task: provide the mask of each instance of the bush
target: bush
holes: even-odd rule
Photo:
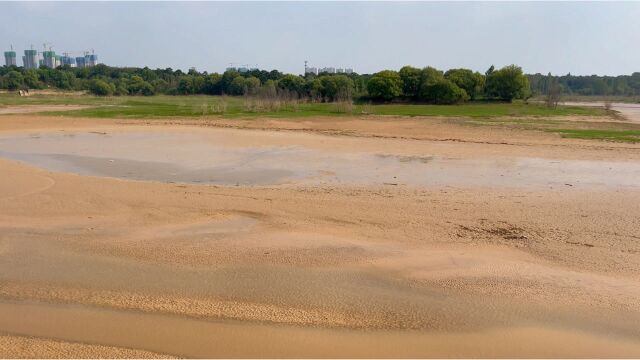
[[[95,95],[100,96],[112,96],[115,91],[115,86],[105,81],[99,79],[95,79],[90,82],[89,88],[89,92]]]
[[[468,69],[452,69],[447,71],[444,75],[446,79],[451,81],[466,92],[469,97],[473,100],[477,98],[482,95],[485,82],[485,76],[477,72],[474,72]]]
[[[420,80],[420,86],[418,95],[420,100],[437,104],[452,104],[469,100],[469,97],[465,90],[462,89],[450,80],[446,79],[441,71],[431,67],[428,67],[422,70]]]
[[[10,90],[14,91],[19,89],[23,87],[24,82],[24,78],[22,74],[20,72],[16,71],[11,71],[5,75],[4,78],[4,83],[5,83],[8,90]]]
[[[418,96],[420,85],[421,73],[420,69],[409,66],[405,66],[399,70],[399,75],[402,81],[403,91],[403,96],[414,98]]]
[[[465,90],[459,87],[451,81],[446,79],[442,79],[429,86],[430,101],[431,101],[437,104],[453,104],[469,100],[469,97]]]
[[[320,82],[322,90],[322,94],[326,101],[340,101],[346,98],[353,98],[354,84],[353,80],[348,77],[344,75],[328,75],[320,77]]]
[[[399,96],[402,92],[402,80],[399,74],[394,71],[386,70],[374,74],[370,79],[367,85],[367,89],[370,97],[374,99],[389,101]]]
[[[486,80],[486,85],[485,90],[488,97],[511,102],[514,99],[526,99],[530,93],[529,83],[528,79],[523,73],[522,69],[514,64],[488,73]]]

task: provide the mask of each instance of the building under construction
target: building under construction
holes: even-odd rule
[[[46,51],[42,52],[43,59],[41,61],[41,66],[45,66],[53,69],[61,65],[60,60],[60,56],[55,54],[55,52],[50,50],[51,51]]]
[[[23,61],[23,65],[25,69],[36,69],[39,67],[38,54],[37,50],[30,49],[32,50],[25,50],[24,52]]]
[[[84,56],[78,57],[71,57],[69,53],[65,53],[62,56],[57,54],[49,46],[49,50],[47,50],[45,45],[44,51],[40,52],[34,49],[24,50],[24,56],[22,56],[23,67],[26,69],[36,69],[42,66],[53,68],[64,65],[72,67],[92,67],[98,65],[98,56],[92,52],[86,51],[82,52]],[[4,54],[6,66],[17,66],[17,58],[16,53],[12,47],[11,51],[5,51]]]
[[[92,67],[97,65],[98,63],[98,56],[94,54],[88,54],[83,57],[77,57],[76,59],[77,67]]]
[[[5,65],[8,66],[17,66],[16,57],[16,52],[12,50],[10,51],[8,51],[4,52],[5,61]]]

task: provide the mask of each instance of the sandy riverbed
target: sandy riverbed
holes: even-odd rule
[[[56,111],[66,111],[77,110],[87,108],[91,106],[77,105],[18,105],[16,106],[10,106],[0,107],[0,115],[15,114],[24,114],[41,112]]]
[[[640,104],[635,103],[612,102],[610,105],[612,110],[619,112],[622,117],[631,122],[640,123]],[[593,102],[564,102],[565,105],[580,106],[596,107],[603,108],[605,107],[605,103],[601,101],[595,101]]]
[[[564,139],[550,134],[472,128],[428,120],[339,120],[204,122],[207,127],[189,126],[190,121],[145,126],[108,120],[50,118],[16,114],[0,118],[0,186],[0,331],[5,357],[117,356],[272,357],[364,356],[369,357],[477,357],[640,356],[640,237],[640,172],[640,146]]]

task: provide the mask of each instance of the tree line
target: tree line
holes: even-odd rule
[[[157,94],[178,95],[204,94],[213,95],[259,96],[268,94],[321,102],[331,102],[355,99],[376,102],[411,102],[449,104],[478,100],[510,101],[514,99],[525,99],[530,96],[547,94],[551,86],[560,88],[561,93],[587,95],[640,95],[640,72],[630,76],[608,77],[578,77],[569,75],[557,77],[544,76],[540,74],[525,75],[520,67],[512,65],[497,69],[492,66],[484,74],[467,69],[451,69],[445,72],[432,67],[419,68],[406,66],[397,71],[386,70],[371,74],[308,74],[304,76],[283,73],[278,71],[254,70],[241,73],[232,69],[221,74],[191,70],[187,72],[172,69],[126,68],[111,67],[101,64],[90,68],[73,68],[64,65],[55,69],[43,68],[26,70],[21,67],[0,67],[0,88],[9,90],[53,88],[64,90],[88,91],[96,95],[111,96],[139,95],[148,96]]]
[[[533,95],[545,95],[553,91],[556,86],[562,95],[595,96],[640,96],[640,72],[635,72],[631,75],[609,76],[599,76],[595,75],[585,76],[578,76],[569,74],[560,76],[555,76],[550,74],[544,75],[539,73],[528,76],[530,83],[531,90]]]

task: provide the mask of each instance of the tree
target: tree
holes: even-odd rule
[[[42,86],[38,79],[38,74],[36,70],[30,69],[32,70],[26,70],[24,73],[24,82],[26,87],[30,89],[36,89],[41,87]]]
[[[562,90],[560,85],[556,79],[549,73],[547,77],[547,82],[546,91],[547,89],[546,103],[548,107],[556,108],[560,100]]]
[[[485,76],[488,76],[492,74],[495,70],[495,66],[493,65],[491,65],[489,69],[485,72]]]
[[[277,84],[280,89],[288,90],[290,92],[294,92],[297,94],[302,94],[305,84],[305,80],[301,77],[296,75],[288,74],[283,76],[280,80],[278,80]]]
[[[418,99],[422,101],[438,104],[452,104],[468,100],[469,96],[466,92],[451,81],[445,78],[442,72],[432,67],[427,67],[422,70],[420,74],[420,82],[418,94]]]
[[[437,81],[433,84],[428,87],[429,91],[430,101],[436,104],[453,104],[469,100],[469,97],[465,90],[459,87],[454,83],[447,79],[442,79]]]
[[[466,92],[469,96],[471,100],[474,100],[481,96],[484,90],[485,81],[485,77],[478,72],[474,72],[468,69],[452,69],[447,71],[444,75],[445,78],[451,81]]]
[[[221,79],[220,80],[220,87],[221,93],[229,93],[229,87],[234,79],[242,75],[237,71],[233,70],[229,70],[224,72]]]
[[[14,91],[19,89],[23,86],[24,82],[24,78],[22,74],[20,72],[16,71],[9,71],[4,77],[4,81],[6,84],[7,89],[10,90]]]
[[[184,76],[182,77],[181,77],[178,83],[177,90],[176,88],[177,93],[185,95],[191,94],[195,94],[196,93],[193,81],[193,77],[191,76]]]
[[[159,79],[152,80],[151,82],[152,88],[153,86],[154,93],[166,93],[169,88],[169,83],[163,79],[157,78]]]
[[[245,91],[245,78],[241,76],[239,76],[234,78],[228,87],[228,93],[231,95],[243,95]]]
[[[430,102],[433,101],[434,97],[432,93],[432,86],[438,83],[439,81],[444,80],[443,72],[431,67],[426,67],[420,71],[419,85],[418,88],[417,98],[422,101],[426,101]]]
[[[154,95],[154,89],[152,85],[146,81],[141,77],[136,75],[132,77],[128,85],[128,94],[135,95],[140,95],[149,96]]]
[[[306,84],[305,85],[305,90],[312,102],[320,102],[322,99],[322,95],[323,89],[322,84],[320,80],[315,78],[309,78]]]
[[[486,78],[485,92],[488,97],[511,102],[514,99],[523,99],[529,96],[530,92],[528,79],[523,73],[521,68],[515,65],[509,65],[497,70],[492,71]]]
[[[245,78],[245,84],[244,82],[245,89],[245,93],[247,94],[251,94],[251,95],[255,94],[261,83],[259,79],[256,77],[252,76]]]
[[[90,93],[100,96],[109,96],[113,94],[115,90],[115,86],[103,80],[95,79],[91,81],[89,88]]]
[[[402,81],[399,74],[394,71],[386,70],[374,74],[369,80],[367,87],[368,92],[370,97],[374,99],[389,101],[401,95],[403,82]]]
[[[222,81],[222,76],[218,74],[210,74],[204,79],[203,90],[204,94],[214,95],[218,95],[222,94],[222,90],[221,86],[222,84],[221,79]]]
[[[330,101],[335,101],[339,98],[351,98],[353,95],[354,84],[352,80],[348,77],[344,75],[325,75],[320,77],[320,81],[322,86],[323,97]]]
[[[421,70],[410,66],[405,66],[400,69],[399,74],[403,84],[402,87],[404,97],[405,96],[414,98],[418,96],[420,84]]]

